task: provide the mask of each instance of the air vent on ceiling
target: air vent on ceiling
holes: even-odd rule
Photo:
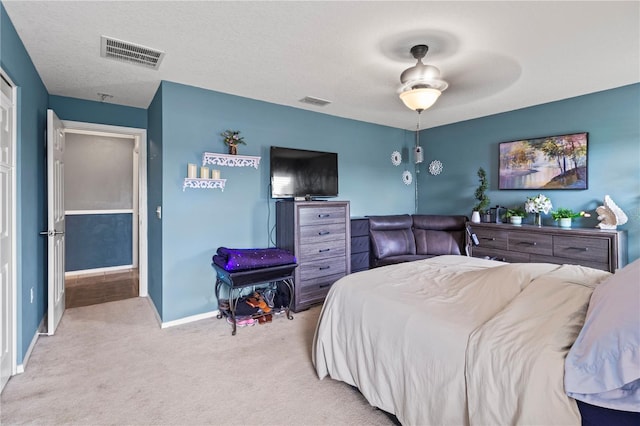
[[[322,107],[327,105],[331,103],[331,101],[326,100],[319,98],[311,97],[307,96],[299,100],[300,102],[309,104]]]
[[[101,56],[146,67],[157,70],[164,56],[164,52],[159,50],[116,39],[109,37],[101,36]]]

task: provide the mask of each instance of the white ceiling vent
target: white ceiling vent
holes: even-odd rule
[[[164,52],[158,50],[105,36],[101,36],[101,56],[107,58],[113,59],[138,65],[157,70],[164,56]]]
[[[316,106],[322,107],[327,105],[331,103],[331,101],[325,100],[324,99],[307,96],[299,100],[300,102],[310,104]]]

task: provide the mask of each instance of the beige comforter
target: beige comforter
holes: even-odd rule
[[[542,264],[509,264],[459,256],[441,256],[431,259],[394,265],[349,275],[334,284],[325,302],[314,339],[313,361],[320,379],[328,376],[357,387],[371,404],[396,415],[404,425],[580,424],[580,419],[576,404],[563,393],[563,360],[581,328],[592,288],[611,274],[579,266]]]

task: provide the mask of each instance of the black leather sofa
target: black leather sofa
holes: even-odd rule
[[[375,267],[392,264],[429,258],[440,255],[461,255],[466,254],[466,227],[467,217],[459,215],[406,215],[369,216],[369,233],[371,246],[370,261],[370,266]]]

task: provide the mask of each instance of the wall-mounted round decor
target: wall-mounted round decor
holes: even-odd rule
[[[404,171],[402,175],[402,179],[403,181],[406,185],[410,185],[412,182],[412,175],[410,171]]]
[[[443,165],[439,160],[435,160],[430,163],[429,168],[429,172],[433,175],[437,175],[441,173],[443,169]]]
[[[401,164],[402,158],[402,157],[400,153],[401,152],[395,151],[391,153],[391,161],[394,166],[397,166]]]

